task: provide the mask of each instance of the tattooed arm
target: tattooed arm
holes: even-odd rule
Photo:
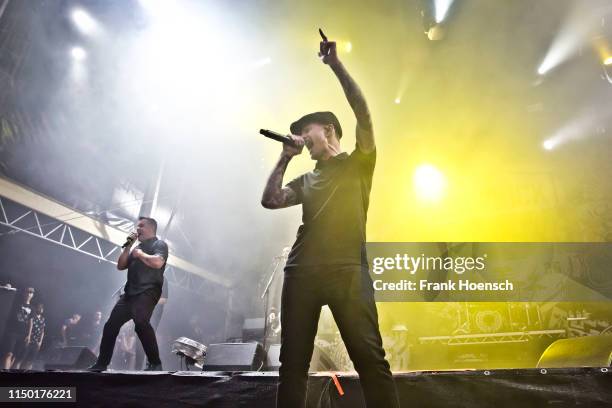
[[[337,56],[336,43],[324,41],[320,43],[320,51],[319,55],[325,64],[329,65],[341,84],[347,99],[357,119],[356,134],[357,145],[362,152],[369,153],[375,149],[375,142],[372,122],[370,112],[363,94],[361,90]]]
[[[288,164],[292,157],[302,152],[304,142],[301,137],[289,135],[298,146],[297,148],[284,144],[283,151],[266,184],[261,201],[262,206],[269,209],[275,209],[289,207],[300,203],[297,195],[292,188],[282,188],[282,180]]]

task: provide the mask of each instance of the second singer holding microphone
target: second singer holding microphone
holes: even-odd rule
[[[162,293],[163,276],[168,256],[168,247],[166,243],[156,237],[157,223],[153,218],[140,217],[137,226],[137,232],[129,237],[117,262],[117,269],[122,270],[128,269],[127,280],[125,287],[125,292],[116,303],[104,327],[100,348],[100,352],[96,364],[89,368],[90,371],[104,371],[110,363],[116,339],[122,326],[129,320],[133,319],[135,324],[135,330],[141,342],[148,360],[146,371],[161,371],[162,369],[155,332],[150,323],[152,313]],[[134,250],[129,252],[136,238],[141,242]]]

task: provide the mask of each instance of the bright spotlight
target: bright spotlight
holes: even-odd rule
[[[430,202],[437,202],[442,198],[446,185],[446,180],[442,172],[432,165],[428,164],[424,164],[416,168],[413,178],[414,189],[417,197],[423,201]]]
[[[82,61],[86,59],[87,55],[86,51],[83,48],[79,47],[73,47],[71,50],[71,54],[72,58],[76,61]]]
[[[71,14],[72,20],[79,30],[86,34],[90,34],[94,32],[97,28],[97,24],[95,20],[84,10],[79,8],[73,10]]]
[[[430,41],[440,41],[444,39],[446,34],[446,30],[441,25],[437,24],[433,26],[425,33]]]
[[[602,134],[602,123],[606,123],[612,115],[598,110],[584,111],[564,124],[547,137],[547,139],[543,142],[542,147],[547,150],[557,149],[562,145],[569,143],[588,139],[597,134]]]
[[[572,37],[568,38],[564,38],[560,36],[551,46],[549,50],[539,66],[537,71],[539,75],[545,75],[554,68],[566,61],[574,53],[578,46],[578,40]]]
[[[537,73],[540,75],[544,75],[550,68],[546,65],[543,64],[538,68]]]
[[[401,99],[399,97],[395,99],[394,102],[395,104],[399,104],[401,103]]]
[[[539,75],[545,75],[551,70],[559,65],[569,58],[575,50],[576,46],[577,46],[574,39],[563,42],[559,40],[553,44],[540,65],[537,71]]]
[[[537,70],[538,74],[543,75],[570,59],[577,53],[582,45],[588,41],[593,34],[593,27],[597,27],[598,13],[593,13],[592,8],[587,6],[587,2],[574,2],[573,8],[568,13],[565,21],[562,25]]]
[[[348,42],[346,43],[344,48],[345,52],[350,53],[352,50],[352,43],[350,42]]]
[[[556,143],[551,139],[550,139],[543,141],[543,148],[546,150],[551,150],[555,147]]]
[[[454,0],[435,0],[434,4],[435,8],[435,19],[436,23],[440,23],[445,19],[450,8]]]
[[[612,65],[612,56],[608,56],[610,57],[605,58],[604,63],[604,65],[608,66]]]

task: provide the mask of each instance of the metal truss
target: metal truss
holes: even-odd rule
[[[541,330],[518,332],[486,333],[476,334],[471,334],[448,336],[441,336],[419,337],[420,344],[443,344],[452,346],[483,344],[492,344],[513,343],[526,342],[535,338],[540,338],[544,337],[553,338],[557,337],[560,338],[566,337],[566,330],[560,329],[553,329],[549,330]]]
[[[121,251],[120,246],[79,229],[64,222],[52,218],[42,213],[19,204],[0,196],[0,237],[21,233],[35,237],[105,262],[116,264]],[[164,274],[169,283],[199,295],[207,294],[210,290],[210,281],[203,277],[168,264]]]
[[[33,236],[92,257],[98,260],[116,264],[120,251],[119,246],[82,231],[60,221],[56,221],[34,210],[16,204],[0,196],[0,225],[10,228],[9,232],[2,232],[0,236],[12,234],[19,232]],[[14,208],[13,214],[7,215],[7,206]]]
[[[187,272],[175,267],[167,266],[164,275],[170,284],[183,288],[193,293],[204,296],[210,297],[210,282],[200,276]]]

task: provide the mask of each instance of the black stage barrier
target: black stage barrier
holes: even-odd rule
[[[48,371],[38,372],[0,371],[0,386],[43,387],[76,387],[76,406],[91,407],[152,407],[195,406],[215,408],[257,407],[274,408],[278,373],[264,372],[238,373],[210,372],[180,372],[174,373],[116,372],[100,373]],[[522,407],[612,407],[612,375],[608,368],[523,369],[480,371],[420,372],[396,374],[395,378],[402,407]],[[341,397],[328,373],[312,374],[309,379],[308,408],[356,408],[363,407],[357,375],[337,375],[345,394]]]

